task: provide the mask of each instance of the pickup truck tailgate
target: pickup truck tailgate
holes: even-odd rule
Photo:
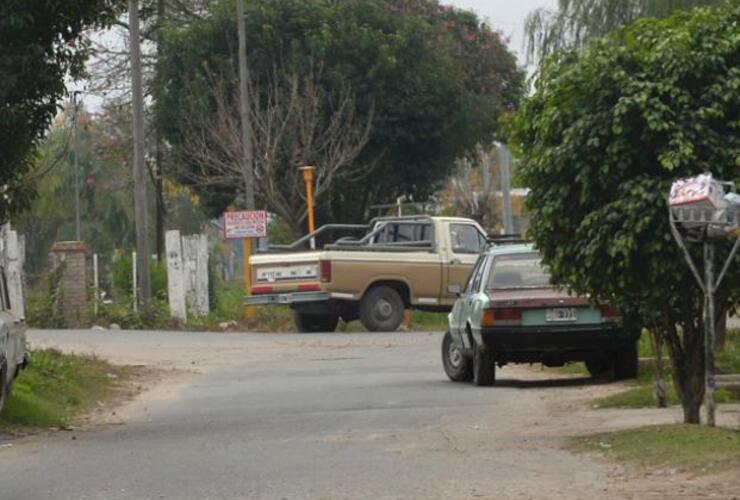
[[[291,292],[313,290],[318,290],[320,281],[320,252],[310,252],[312,253],[257,255],[250,259],[252,278],[252,290],[254,294]]]

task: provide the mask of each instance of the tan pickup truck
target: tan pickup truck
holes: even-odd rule
[[[345,321],[360,320],[369,331],[393,331],[397,329],[407,308],[437,311],[450,311],[481,251],[486,247],[486,233],[475,221],[462,218],[419,216],[374,219],[369,226],[325,226],[291,245],[253,256],[251,260],[252,295],[246,298],[248,305],[288,305],[293,309],[296,326],[299,332],[334,331],[340,317]],[[292,251],[319,239],[322,234],[337,228],[364,230],[365,235],[357,239],[344,237],[317,250]]]

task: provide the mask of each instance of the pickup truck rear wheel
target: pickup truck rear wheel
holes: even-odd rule
[[[445,372],[450,379],[455,382],[468,381],[473,378],[472,365],[472,359],[464,354],[458,345],[456,345],[452,336],[448,330],[444,335],[442,343],[442,359]]]
[[[296,329],[299,333],[335,332],[340,316],[332,314],[308,314],[295,311],[293,312]]]
[[[393,288],[386,286],[378,286],[369,290],[363,298],[360,304],[360,319],[365,328],[370,331],[395,331],[403,321],[404,303],[399,293]]]
[[[495,373],[496,369],[495,362],[491,351],[487,347],[476,344],[473,361],[473,383],[478,386],[492,386],[495,382]]]

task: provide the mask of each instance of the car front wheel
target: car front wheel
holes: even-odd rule
[[[460,347],[454,341],[450,332],[448,330],[444,335],[442,343],[442,358],[444,370],[450,380],[457,382],[468,381],[473,378],[472,365],[472,359],[464,354]]]

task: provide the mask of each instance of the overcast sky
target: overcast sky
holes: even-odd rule
[[[555,10],[557,6],[557,0],[442,0],[442,4],[447,4],[477,12],[480,16],[489,21],[492,26],[511,38],[509,48],[519,56],[520,64],[524,65],[523,36],[523,28],[525,19],[528,13],[535,9],[543,7]]]

